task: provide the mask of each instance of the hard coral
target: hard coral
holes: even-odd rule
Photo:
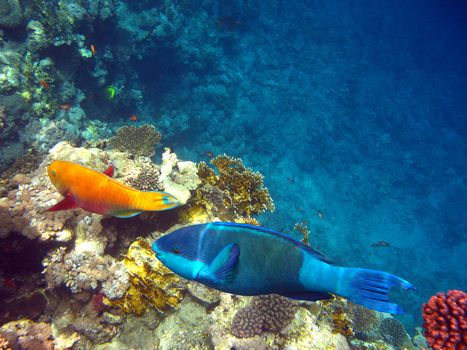
[[[405,330],[403,325],[397,320],[393,318],[385,318],[382,322],[380,327],[380,331],[383,337],[383,339],[390,343],[397,348],[402,348],[405,343],[409,343],[410,339],[407,334]]]
[[[51,326],[47,323],[42,322],[36,323],[32,321],[24,319],[25,320],[14,321],[3,325],[0,329],[0,336],[7,340],[10,346],[14,349],[50,350],[54,348],[53,344]]]
[[[196,190],[196,195],[185,210],[199,212],[200,208],[207,213],[207,216],[218,217],[224,220],[239,221],[256,223],[251,216],[259,214],[268,210],[274,211],[275,207],[273,201],[263,183],[263,176],[259,172],[255,172],[245,166],[241,160],[237,158],[232,158],[226,155],[221,155],[212,159],[211,163],[217,168],[218,172],[211,168],[204,162],[200,162],[198,166],[198,175],[202,182],[201,186]]]
[[[261,334],[263,331],[278,332],[291,322],[295,315],[297,308],[296,303],[289,299],[278,295],[264,295],[254,298],[252,304],[237,312],[233,320],[231,330],[234,335],[239,338],[243,338],[252,337],[257,334]]]
[[[154,307],[163,313],[179,306],[183,298],[182,292],[181,279],[165,267],[156,259],[149,242],[143,239],[137,239],[130,247],[127,254],[123,260],[123,264],[130,275],[130,287],[123,298],[112,301],[107,299],[103,300],[107,305],[121,309],[124,313],[133,313],[138,315],[142,315],[148,307]]]
[[[134,155],[145,156],[151,157],[150,156],[154,155],[154,147],[161,141],[161,133],[153,126],[146,124],[140,127],[132,126],[127,126],[120,128],[115,136],[109,139],[108,144],[110,148],[128,152]]]
[[[462,350],[467,349],[467,294],[460,290],[451,290],[446,293],[438,293],[430,298],[428,302],[423,305],[423,314],[425,333],[428,343],[434,350],[442,349],[445,350]]]

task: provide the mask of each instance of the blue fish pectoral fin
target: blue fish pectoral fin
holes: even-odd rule
[[[76,203],[71,194],[67,194],[64,199],[48,209],[46,210],[49,211],[59,211],[63,210],[79,208],[78,204]]]
[[[317,301],[318,300],[326,300],[334,298],[332,294],[320,292],[309,292],[303,291],[305,292],[299,292],[281,293],[282,296],[297,300]]]
[[[203,277],[215,283],[221,284],[225,284],[229,283],[233,281],[236,275],[236,269],[239,260],[240,250],[237,244],[233,243],[224,247],[217,255],[213,260],[209,266],[207,273]]]
[[[138,215],[142,213],[142,211],[140,210],[122,210],[124,211],[120,211],[112,213],[110,214],[112,215],[119,218],[130,218]]]

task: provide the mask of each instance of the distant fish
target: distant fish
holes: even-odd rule
[[[202,153],[202,155],[207,157],[211,159],[212,157],[213,159],[215,155],[214,154],[212,151],[206,151]]]
[[[389,247],[391,246],[389,242],[382,240],[371,244],[371,247],[375,248],[384,247]]]
[[[138,121],[138,116],[136,114],[132,114],[129,119],[134,122]]]
[[[67,111],[71,109],[72,105],[69,103],[62,103],[64,104],[60,104],[59,107],[61,109]]]
[[[312,301],[332,298],[331,293],[342,296],[353,302],[377,311],[398,314],[404,312],[398,305],[390,302],[388,292],[391,287],[401,287],[405,289],[414,289],[408,281],[386,272],[360,268],[350,268],[331,265],[322,255],[311,248],[283,234],[259,227],[245,224],[217,222],[206,224],[192,225],[177,230],[156,240],[153,246],[157,258],[167,267],[175,273],[187,279],[196,281],[221,291],[241,295],[253,295],[276,294],[295,299]]]
[[[116,90],[114,86],[113,85],[108,85],[105,91],[106,95],[106,96],[108,100],[113,100],[115,96],[116,92]]]
[[[317,211],[317,217],[318,215],[319,219],[323,220],[324,219],[324,215],[322,211],[320,210]]]
[[[95,55],[96,51],[95,47],[92,43],[91,46],[90,46],[92,54]]]
[[[44,79],[40,79],[42,80],[39,80],[40,85],[45,89],[49,89],[50,86],[49,85]]]
[[[237,17],[228,15],[223,15],[225,16],[218,16],[216,19],[216,25],[219,29],[234,30],[238,29],[239,28],[243,25],[243,21],[239,20]]]
[[[161,192],[142,192],[122,184],[111,178],[115,169],[111,165],[103,174],[75,163],[66,161],[56,160],[47,169],[50,180],[57,189],[66,198],[47,210],[56,211],[77,208],[81,208],[94,213],[105,215],[110,215],[122,218],[128,218],[139,214],[144,211],[159,211],[171,209],[180,205],[177,199],[173,196],[167,193]]]

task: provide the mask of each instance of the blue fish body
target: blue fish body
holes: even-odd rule
[[[243,224],[217,222],[213,223],[186,226],[160,238],[154,242],[153,249],[161,262],[175,273],[187,279],[197,281],[217,290],[240,295],[253,295],[276,294],[300,300],[319,300],[332,298],[331,293],[343,296],[353,302],[381,312],[404,313],[397,304],[390,303],[387,293],[391,287],[413,288],[410,283],[394,275],[381,271],[365,269],[340,267],[332,265],[320,254],[309,247],[283,234],[255,226]]]

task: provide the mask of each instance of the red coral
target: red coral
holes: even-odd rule
[[[467,350],[467,294],[459,290],[452,290],[445,293],[438,293],[430,298],[429,302],[423,305],[423,315],[425,332],[425,336],[429,345],[435,350]]]

